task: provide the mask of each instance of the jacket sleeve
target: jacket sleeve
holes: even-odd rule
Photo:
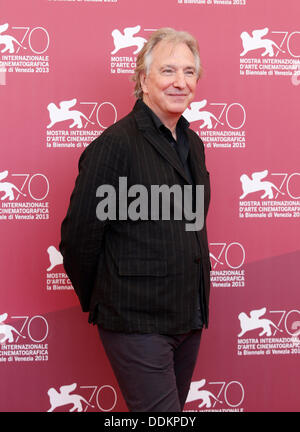
[[[92,293],[96,278],[103,264],[105,241],[105,232],[109,229],[110,221],[100,221],[96,215],[96,210],[99,199],[96,195],[97,188],[104,184],[112,185],[118,193],[119,176],[126,176],[127,164],[126,141],[104,132],[101,136],[91,143],[82,154],[79,161],[79,173],[75,183],[75,187],[72,193],[68,210],[61,227],[61,241],[59,247],[63,257],[65,270],[72,283],[81,305],[83,311],[89,311],[89,307]]]

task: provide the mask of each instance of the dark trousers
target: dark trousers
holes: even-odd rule
[[[180,335],[142,334],[133,333],[131,334],[121,333],[105,330],[98,325],[99,335],[118,382],[120,389],[127,404],[129,411],[142,412],[177,412],[182,411],[187,397],[198,353],[202,330],[193,330],[188,333]]]

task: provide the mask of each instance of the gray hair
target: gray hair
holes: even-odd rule
[[[142,98],[143,93],[140,81],[141,73],[145,72],[147,76],[151,65],[152,59],[152,52],[155,46],[161,41],[169,42],[174,44],[185,43],[190,49],[194,56],[195,60],[197,78],[200,78],[202,70],[200,59],[198,42],[191,34],[185,31],[178,31],[172,28],[165,27],[157,30],[152,34],[139,53],[137,58],[135,71],[132,79],[135,83],[134,95],[138,98]]]

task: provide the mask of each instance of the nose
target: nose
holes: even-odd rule
[[[184,73],[182,70],[177,70],[175,75],[174,84],[173,82],[174,87],[180,88],[182,89],[186,87],[186,81]]]

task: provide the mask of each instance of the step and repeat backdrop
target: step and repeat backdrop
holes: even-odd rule
[[[138,53],[153,30],[166,26],[189,31],[198,38],[204,71],[194,101],[184,114],[205,144],[207,165],[212,180],[212,201],[208,218],[212,286],[210,328],[204,332],[197,363],[185,408],[185,412],[228,411],[300,411],[300,276],[299,272],[300,194],[300,158],[299,125],[300,89],[300,4],[297,0],[77,0],[0,0],[0,270],[0,366],[1,374],[0,411],[42,411],[126,412],[127,408],[98,336],[96,327],[89,325],[63,267],[59,250],[60,226],[66,212],[76,176],[79,156],[92,140],[130,111],[134,103],[132,75]]]

